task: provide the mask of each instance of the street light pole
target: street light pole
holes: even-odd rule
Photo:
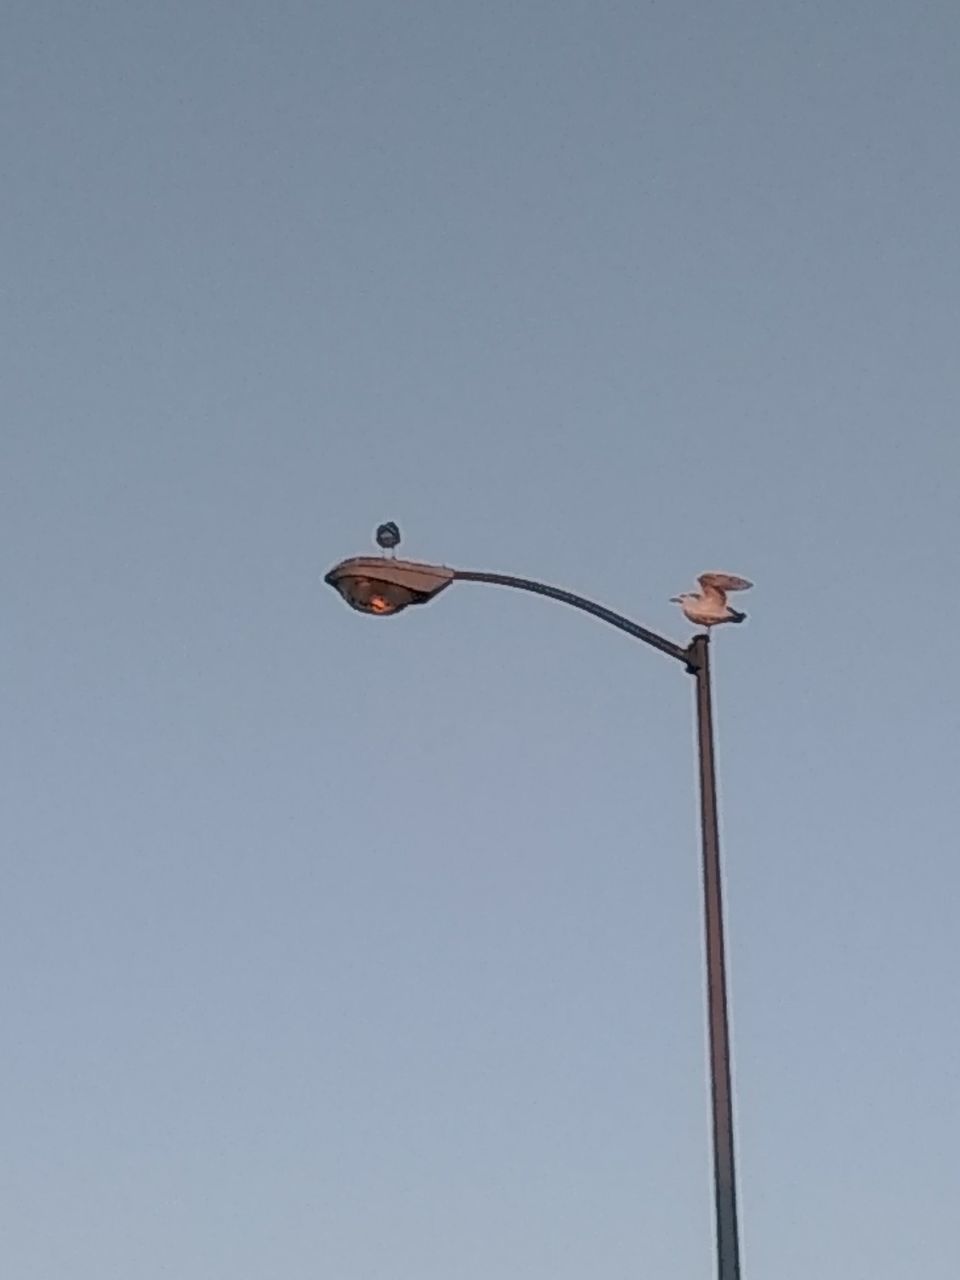
[[[499,573],[462,570],[398,560],[356,557],[334,567],[324,578],[357,610],[386,616],[418,603],[425,603],[456,580],[512,587],[560,601],[588,613],[683,664],[696,681],[696,696],[701,823],[713,1157],[717,1254],[717,1280],[740,1280],[740,1270],[733,1127],[733,1111],[717,797],[708,634],[698,634],[685,648],[591,600],[540,582]]]
[[[740,1270],[735,1170],[730,1053],[716,776],[715,772],[709,648],[709,635],[697,635],[690,645],[688,669],[696,676],[696,691],[701,813],[702,855],[713,1142],[715,1206],[719,1280],[740,1280]]]

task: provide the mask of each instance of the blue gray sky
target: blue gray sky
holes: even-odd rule
[[[958,534],[960,12],[941,2],[441,3],[7,0],[0,56],[3,134],[2,488],[3,871],[0,911],[3,1272],[20,1280],[556,1280],[643,1275],[692,1280],[711,1274],[712,1229],[691,682],[679,667],[601,624],[544,600],[466,584],[392,620],[353,615],[320,580],[335,559],[366,551],[378,520],[398,520],[409,557],[536,576],[595,598],[683,641],[691,632],[667,599],[710,567],[752,577],[748,625],[716,636],[715,651],[745,1276],[793,1280],[946,1280],[956,1275],[960,1058],[957,1000]]]

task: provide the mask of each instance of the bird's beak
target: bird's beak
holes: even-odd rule
[[[678,597],[671,597],[670,600],[671,603],[681,603],[681,597],[677,596]]]

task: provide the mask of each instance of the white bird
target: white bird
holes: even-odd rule
[[[744,578],[720,572],[710,572],[699,575],[700,592],[682,593],[670,601],[679,604],[684,615],[694,624],[709,627],[725,622],[742,623],[747,615],[731,608],[727,602],[727,592],[749,589],[753,584]]]

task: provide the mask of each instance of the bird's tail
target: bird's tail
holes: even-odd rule
[[[747,617],[747,613],[734,610],[731,609],[731,616],[730,620],[735,623],[742,623]]]

